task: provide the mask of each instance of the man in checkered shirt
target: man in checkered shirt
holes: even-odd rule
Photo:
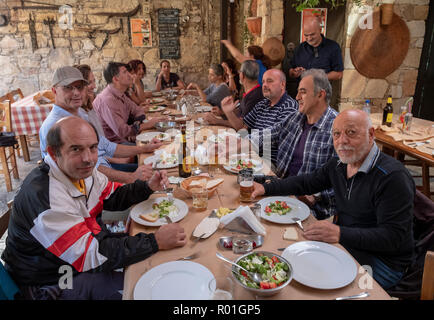
[[[332,90],[326,75],[323,70],[315,69],[309,69],[302,74],[296,98],[299,105],[298,111],[288,117],[285,121],[277,123],[271,128],[271,142],[278,144],[278,152],[274,170],[277,176],[281,178],[309,173],[323,166],[335,154],[332,137],[332,124],[337,115],[336,111],[329,106]],[[334,199],[332,190],[327,190],[317,195],[306,195],[300,198],[312,208],[316,218],[321,219],[334,215]],[[262,144],[262,135],[260,131],[253,132],[249,137],[253,144]]]

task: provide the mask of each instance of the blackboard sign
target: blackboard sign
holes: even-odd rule
[[[180,59],[180,45],[179,38],[180,34],[179,27],[179,19],[180,9],[158,9],[158,27],[159,43],[160,59]]]

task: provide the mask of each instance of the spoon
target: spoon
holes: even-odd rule
[[[250,279],[254,281],[255,283],[259,284],[262,280],[262,278],[260,274],[258,273],[254,273],[249,271],[235,263],[229,260],[222,255],[218,252],[217,251],[216,256],[222,260],[231,264],[246,272]]]

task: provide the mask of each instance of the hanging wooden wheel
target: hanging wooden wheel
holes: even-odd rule
[[[380,11],[373,12],[373,29],[361,29],[358,27],[352,38],[350,48],[350,53],[352,62],[358,72],[368,78],[384,79],[394,71],[401,65],[407,54],[409,46],[410,37],[409,30],[405,22],[399,16],[394,13],[391,24],[387,25],[381,25],[380,20]]]

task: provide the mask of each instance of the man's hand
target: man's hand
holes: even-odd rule
[[[193,89],[197,89],[197,84],[193,82],[191,83],[187,86],[186,90]]]
[[[229,113],[235,110],[236,107],[238,103],[238,100],[236,101],[235,102],[232,96],[228,96],[221,100],[221,107],[224,113]]]
[[[218,116],[222,116],[223,114],[222,110],[218,107],[212,107],[212,111],[211,111],[214,115]]]
[[[149,180],[148,182],[148,186],[154,191],[164,190],[164,186],[168,186],[169,184],[166,171],[154,171],[153,175],[152,176]],[[152,171],[152,166],[151,169]]]
[[[290,73],[291,77],[297,78],[301,76],[301,75],[305,70],[305,68],[301,67],[298,67],[290,69]]]
[[[183,228],[176,223],[167,224],[163,225],[156,231],[154,235],[157,243],[160,250],[165,250],[183,246],[187,243],[187,238]]]
[[[253,199],[257,197],[265,194],[265,190],[262,184],[260,184],[256,182],[254,182],[253,185],[253,191],[251,197]]]
[[[144,181],[150,179],[152,176],[153,171],[152,168],[152,164],[148,164],[144,165],[139,165],[135,172],[132,173],[132,176],[133,182],[137,180],[142,180]]]
[[[127,138],[128,142],[135,142],[136,138],[135,136],[128,136]]]
[[[303,234],[306,239],[313,241],[321,241],[329,243],[338,243],[340,238],[340,227],[326,220],[320,220],[322,221],[317,221],[306,227]]]
[[[212,113],[210,112],[208,112],[203,115],[203,119],[210,124],[217,124],[217,120],[216,116]]]

